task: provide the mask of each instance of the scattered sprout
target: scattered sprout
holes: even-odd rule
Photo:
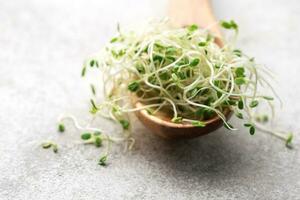
[[[81,139],[85,140],[89,140],[92,136],[92,134],[90,133],[85,133],[81,134]]]
[[[81,76],[84,77],[86,73],[86,67],[83,67],[81,72]]]
[[[91,68],[92,67],[97,66],[95,67],[99,67],[98,61],[96,60],[91,60],[90,63]]]
[[[252,108],[256,107],[259,103],[257,100],[255,100],[251,102],[249,106]]]
[[[243,114],[239,112],[237,114],[236,112],[236,117],[240,118],[238,119],[243,119]]]
[[[102,156],[99,160],[98,164],[102,166],[106,166],[107,165],[106,160],[107,162],[107,155],[103,156]]]
[[[102,144],[102,139],[98,136],[96,136],[94,140],[94,143],[96,147],[100,147]]]
[[[96,93],[95,86],[92,84],[90,84],[92,94],[95,95],[96,95]]]
[[[92,114],[98,113],[96,112],[99,110],[95,103],[93,99],[90,100],[92,107],[90,111]]]
[[[47,149],[52,148],[53,152],[56,153],[58,152],[58,145],[52,142],[46,142],[42,143],[42,148]]]
[[[293,146],[291,146],[293,138],[293,133],[289,133],[286,140],[286,146],[290,148]]]
[[[58,131],[61,132],[61,133],[65,131],[65,127],[64,124],[60,123],[59,125],[58,123]]]
[[[255,127],[254,126],[250,126],[249,131],[250,134],[253,135],[255,134]]]
[[[52,143],[46,142],[47,143],[43,143],[42,146],[44,149],[47,149],[51,147],[52,145]]]

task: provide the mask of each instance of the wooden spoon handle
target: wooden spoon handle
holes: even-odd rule
[[[209,29],[217,36],[221,37],[221,33],[217,24],[216,25],[217,22],[213,14],[211,6],[210,0],[169,0],[168,10],[168,14],[171,22],[174,26],[179,27],[180,27],[192,24],[197,24],[201,27],[207,27],[211,25],[212,25]]]

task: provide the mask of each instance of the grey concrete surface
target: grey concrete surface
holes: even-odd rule
[[[300,173],[299,137],[295,141],[296,149],[290,150],[285,148],[282,142],[270,136],[261,133],[251,136],[244,129],[234,133],[221,129],[210,135],[190,141],[166,142],[152,135],[137,122],[135,130],[136,146],[131,152],[123,153],[121,146],[116,146],[109,162],[109,166],[104,168],[97,165],[97,159],[103,150],[77,144],[79,140],[77,132],[67,123],[67,133],[59,135],[56,131],[56,117],[62,113],[71,113],[78,117],[82,124],[89,118],[87,114],[89,89],[79,76],[82,62],[88,55],[100,49],[115,31],[115,26],[118,21],[125,25],[144,21],[149,18],[164,16],[165,1],[117,0],[108,1],[100,0],[87,1],[81,0],[68,1],[56,0],[0,0],[0,200],[23,199],[188,199],[300,199]],[[221,19],[235,19],[240,25],[240,35],[238,46],[261,63],[265,64],[277,74],[276,90],[283,97],[284,105],[283,109],[279,109],[275,124],[298,133],[300,126],[300,82],[299,78],[300,72],[300,38],[300,3],[296,0],[263,0],[247,0],[241,1],[229,0],[215,1],[213,3],[217,17]],[[58,154],[40,148],[39,143],[48,138],[55,140],[61,147]],[[107,122],[99,120],[96,125],[111,128]],[[232,123],[236,126],[242,128],[238,121],[233,119]]]

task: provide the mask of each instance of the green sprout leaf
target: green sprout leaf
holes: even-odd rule
[[[249,131],[250,135],[254,135],[255,133],[255,128],[252,124],[252,126],[250,126]]]
[[[274,98],[269,96],[263,96],[263,98],[269,101],[275,100],[274,99]]]
[[[58,152],[58,148],[57,144],[52,144],[52,148],[54,153],[57,153]]]
[[[102,144],[102,139],[98,136],[96,137],[95,138],[94,143],[96,147],[100,147]]]
[[[250,123],[245,123],[244,126],[247,127],[251,127],[253,125]]]
[[[232,20],[228,21],[221,21],[221,26],[226,29],[232,29],[236,31],[238,31],[238,25]]]
[[[95,67],[99,67],[98,61],[96,60],[91,60],[90,63],[91,68],[92,67],[97,66]]]
[[[238,103],[238,107],[241,111],[244,107],[244,105],[243,100],[239,100]]]
[[[202,42],[198,43],[198,46],[203,47],[207,45],[207,42]]]
[[[83,67],[81,72],[81,76],[84,77],[86,73],[86,67]]]
[[[98,109],[98,108],[95,103],[93,99],[90,100],[92,107],[90,112],[93,114],[97,113]]]
[[[111,43],[116,43],[114,42],[118,41],[118,37],[115,37],[111,39],[110,42]]]
[[[252,108],[256,107],[259,103],[257,100],[255,100],[251,102],[249,106]]]
[[[42,147],[45,149],[47,149],[51,147],[52,145],[52,143],[48,142],[46,142],[42,144]]]
[[[293,147],[291,146],[293,138],[293,133],[289,133],[286,140],[286,146],[289,148]]]
[[[95,86],[92,84],[90,84],[91,91],[93,95],[97,95],[96,94]]]
[[[61,133],[65,131],[65,127],[64,124],[60,123],[59,125],[58,123],[58,131],[61,132]]]
[[[181,117],[174,117],[174,119],[173,117],[171,121],[174,123],[181,123],[183,118]]]
[[[235,83],[240,86],[241,85],[245,84],[246,83],[246,79],[245,81],[244,77],[239,77],[235,78]]]
[[[242,67],[238,67],[237,69],[236,67],[235,73],[236,77],[241,77],[241,78],[245,77],[245,73],[244,75],[245,71],[246,70]]]
[[[102,156],[99,160],[98,164],[102,166],[106,166],[107,165],[106,160],[107,162],[107,155],[103,156]]]
[[[44,142],[46,143],[42,143],[42,148],[47,149],[48,149],[52,147],[53,152],[56,153],[58,152],[58,148],[57,144],[56,144],[52,142]]]
[[[200,59],[196,58],[195,60],[194,58],[190,64],[190,66],[194,67],[198,65],[200,61]]]
[[[240,118],[238,119],[243,119],[243,114],[239,112],[237,114],[236,112],[236,117]]]
[[[129,129],[130,124],[129,121],[125,120],[119,120],[119,121],[123,128],[125,130]]]
[[[205,127],[206,125],[204,122],[200,121],[193,121],[191,124],[196,127]]]
[[[233,50],[233,53],[239,57],[241,57],[242,53],[242,51],[238,49],[234,49],[236,50]]]
[[[90,133],[85,133],[81,134],[81,139],[84,140],[89,140],[92,136],[92,134]]]
[[[188,31],[193,32],[197,30],[198,30],[198,26],[195,24],[193,24],[187,27]]]
[[[136,81],[131,82],[128,86],[128,90],[130,90],[132,92],[136,92],[139,88],[139,83]]]

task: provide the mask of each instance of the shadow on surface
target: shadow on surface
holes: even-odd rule
[[[245,144],[243,138],[236,135],[227,135],[231,133],[224,133],[225,129],[220,129],[211,134],[190,140],[183,140],[177,141],[173,140],[164,140],[156,136],[154,136],[148,131],[141,129],[136,133],[140,132],[137,137],[137,146],[136,150],[133,150],[135,154],[141,154],[153,167],[162,168],[173,176],[179,176],[183,175],[187,178],[203,178],[204,175],[212,179],[216,179],[229,178],[233,177],[242,170],[244,166],[251,164],[247,158],[247,154],[249,154],[249,148],[244,148]],[[250,148],[251,152],[256,148]]]

